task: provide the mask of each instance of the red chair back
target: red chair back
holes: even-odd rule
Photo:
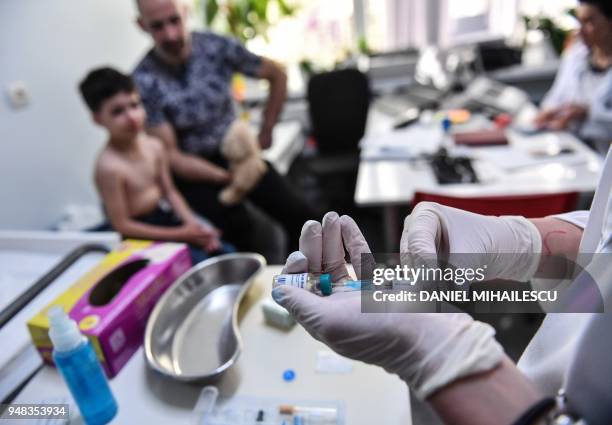
[[[578,199],[578,192],[568,192],[552,194],[522,195],[503,196],[493,197],[472,197],[466,198],[416,192],[414,199],[414,205],[422,201],[436,202],[448,206],[480,214],[497,216],[504,215],[518,215],[530,218],[535,218],[572,211],[576,208]]]

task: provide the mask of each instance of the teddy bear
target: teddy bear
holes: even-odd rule
[[[232,177],[232,182],[219,193],[219,199],[222,204],[227,205],[233,205],[239,203],[244,197],[248,193],[255,187],[262,177],[267,171],[268,167],[261,157],[261,150],[257,139],[245,121],[238,119],[231,124],[221,144],[221,154],[228,160],[229,166],[229,171]]]

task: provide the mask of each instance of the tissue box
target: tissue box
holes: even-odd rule
[[[175,243],[161,243],[146,241],[126,240],[117,249],[112,251],[95,267],[35,316],[27,323],[32,339],[45,362],[52,364],[52,344],[48,336],[49,323],[46,315],[49,308],[54,305],[60,305],[78,325],[82,333],[89,338],[108,377],[115,376],[142,344],[144,331],[148,317],[157,301],[175,280],[192,266],[187,245]]]

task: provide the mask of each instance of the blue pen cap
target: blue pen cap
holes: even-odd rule
[[[322,294],[326,296],[331,295],[332,291],[332,282],[331,275],[329,274],[322,274],[320,277],[320,281],[319,286]]]
[[[450,130],[452,126],[452,122],[448,116],[446,116],[442,121],[442,126],[444,133],[448,133]]]

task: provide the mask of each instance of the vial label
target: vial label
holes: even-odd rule
[[[286,285],[300,288],[307,289],[306,287],[308,279],[308,273],[303,273],[301,274],[285,274],[277,276],[276,281],[276,285]]]

